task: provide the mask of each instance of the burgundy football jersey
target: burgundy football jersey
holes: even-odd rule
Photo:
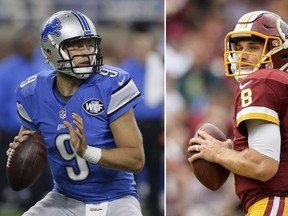
[[[234,149],[240,151],[248,147],[248,141],[247,130],[243,121],[251,119],[259,119],[268,121],[276,124],[280,126],[281,134],[281,151],[279,168],[277,174],[272,178],[266,182],[261,181],[237,175],[235,177],[236,192],[243,204],[246,211],[251,204],[266,197],[275,196],[288,195],[288,73],[275,69],[262,69],[249,75],[241,83],[235,93],[234,106],[234,126],[233,130],[234,134]]]

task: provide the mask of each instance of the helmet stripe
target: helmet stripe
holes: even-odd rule
[[[242,16],[238,22],[238,28],[244,30],[244,29],[248,31],[252,29],[251,28],[253,25],[253,21],[261,14],[267,12],[265,11],[254,11],[249,13],[248,13]]]
[[[86,20],[84,16],[80,13],[76,11],[72,11],[72,12],[78,19],[79,20],[84,31],[84,34],[87,35],[87,34],[91,34],[91,31],[89,25]]]
[[[239,20],[238,25],[239,23],[239,28],[242,29],[248,28],[247,27],[247,26],[249,23],[250,18],[252,17],[254,13],[252,12],[247,14],[246,14]]]

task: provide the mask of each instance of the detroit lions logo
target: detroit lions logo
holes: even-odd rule
[[[46,25],[41,35],[41,40],[43,41],[47,41],[49,33],[50,34],[54,35],[58,37],[61,35],[61,32],[59,31],[62,27],[60,20],[58,18],[54,18],[53,20]]]

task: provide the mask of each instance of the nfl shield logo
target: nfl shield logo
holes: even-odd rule
[[[59,110],[59,116],[61,119],[65,119],[66,117],[66,111],[65,110],[61,110],[60,112]]]

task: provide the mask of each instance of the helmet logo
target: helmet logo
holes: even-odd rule
[[[41,40],[43,41],[47,41],[49,33],[50,34],[54,35],[58,37],[62,34],[61,33],[59,30],[63,27],[62,26],[58,18],[54,18],[52,21],[47,24],[41,34]]]
[[[274,47],[279,46],[280,46],[279,41],[275,40],[274,41],[273,39],[272,44]]]

